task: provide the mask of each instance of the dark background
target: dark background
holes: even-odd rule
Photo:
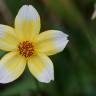
[[[0,84],[0,96],[96,96],[96,20],[95,18],[92,22],[91,18],[92,12],[93,14],[95,0],[0,0],[0,23],[3,24],[9,25],[13,27],[14,27],[14,21],[15,17],[21,6],[25,4],[30,4],[34,6],[38,11],[41,17],[41,24],[42,22],[41,32],[48,29],[57,29],[62,31],[68,34],[69,36],[69,42],[67,46],[63,52],[53,56],[51,56],[51,58],[54,64],[55,76],[55,81],[47,84],[41,83],[39,82],[32,76],[27,68],[20,78],[13,82],[8,84]],[[0,57],[2,57],[7,52],[0,51]]]

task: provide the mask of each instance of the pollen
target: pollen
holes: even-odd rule
[[[33,42],[26,41],[22,41],[24,42],[20,42],[18,46],[19,54],[27,58],[28,57],[32,56],[34,53],[34,47],[32,43]]]

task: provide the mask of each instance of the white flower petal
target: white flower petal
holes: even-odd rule
[[[15,26],[16,32],[19,38],[25,40],[26,39],[27,40],[31,40],[32,39],[39,33],[40,29],[40,17],[37,11],[33,6],[29,5],[23,5],[25,6],[21,7],[16,17],[15,22]]]
[[[16,49],[18,41],[17,40],[16,35],[13,28],[6,25],[4,25],[0,24],[0,49],[7,51],[12,51]]]
[[[42,54],[43,55],[39,54],[41,55],[34,56],[28,60],[28,66],[31,73],[41,82],[49,83],[51,80],[54,80],[54,74],[53,63],[52,62],[46,55]]]
[[[91,17],[91,20],[94,20],[96,17],[96,3],[94,6],[94,11]]]
[[[13,81],[17,79],[23,72],[25,68],[26,62],[24,59],[25,58],[23,58],[15,52],[11,52],[7,54],[1,59],[0,64],[0,83],[8,83]]]
[[[46,53],[48,55],[52,55],[60,52],[63,51],[63,50],[67,44],[69,40],[67,39],[68,35],[63,33],[63,32],[56,30],[50,30],[43,32],[37,37],[37,41],[36,45],[38,50],[41,52]]]

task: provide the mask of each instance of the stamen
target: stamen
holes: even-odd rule
[[[27,58],[28,57],[32,56],[34,52],[34,45],[33,47],[32,42],[26,41],[22,41],[24,42],[20,42],[18,47],[20,55],[21,55]]]

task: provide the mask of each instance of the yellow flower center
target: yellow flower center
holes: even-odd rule
[[[18,46],[19,51],[20,55],[21,55],[27,58],[28,57],[32,56],[34,52],[34,45],[33,47],[32,42],[26,41],[22,41],[24,42],[20,42]]]

